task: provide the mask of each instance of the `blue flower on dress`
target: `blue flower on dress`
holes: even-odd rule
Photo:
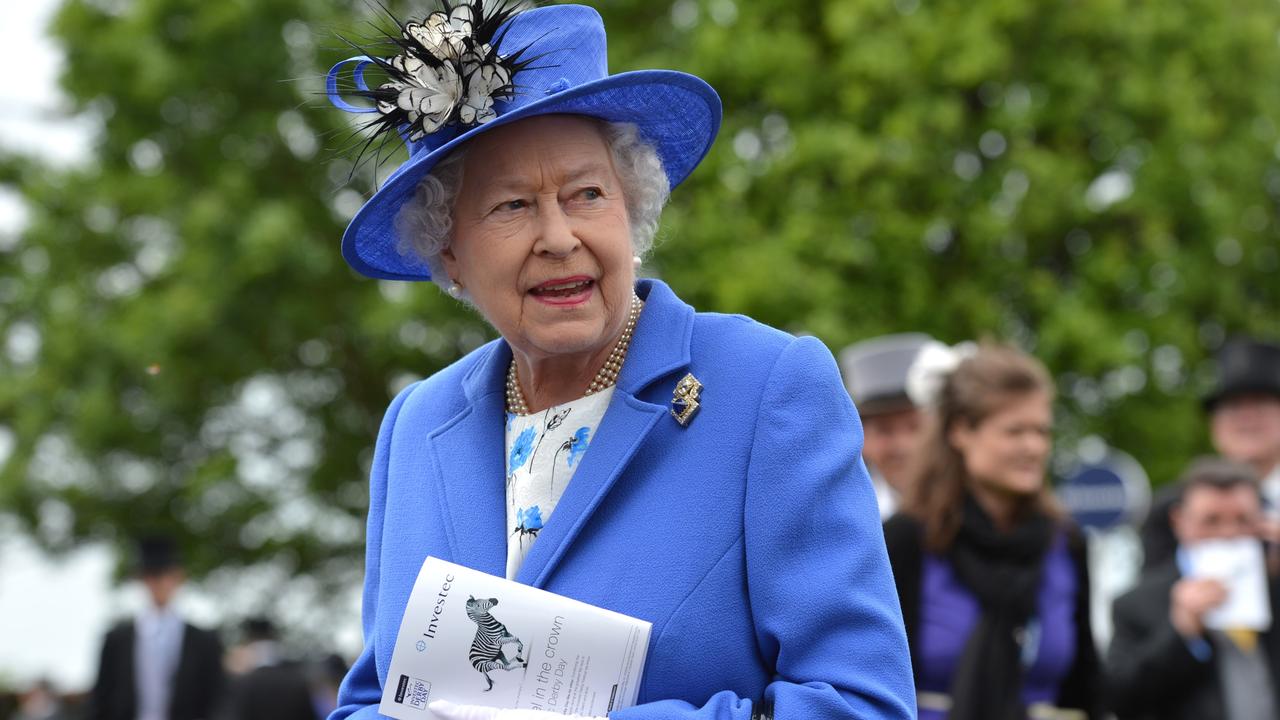
[[[514,443],[510,452],[508,461],[509,473],[513,473],[527,461],[531,454],[536,432],[533,427],[528,427],[519,435]]]
[[[540,508],[537,504],[526,509],[517,509],[517,531],[528,534],[534,534],[543,527]]]
[[[588,427],[583,426],[576,431],[570,442],[569,455],[567,459],[567,463],[569,467],[573,467],[578,458],[586,449],[589,442],[588,436],[590,431]]]

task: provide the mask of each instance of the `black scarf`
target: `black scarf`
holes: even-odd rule
[[[948,720],[1025,720],[1026,712],[1021,699],[1023,669],[1021,642],[1025,625],[1035,611],[1043,564],[1052,534],[1053,524],[1044,514],[1033,513],[1008,533],[998,531],[988,516],[971,496],[966,496],[962,524],[949,554],[949,558],[961,582],[976,595],[982,611],[981,618],[969,638],[955,672],[950,691],[953,705]]]

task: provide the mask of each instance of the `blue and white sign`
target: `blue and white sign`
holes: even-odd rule
[[[1123,524],[1137,523],[1145,516],[1150,504],[1150,485],[1146,473],[1132,457],[1122,452],[1107,447],[1105,452],[1090,458],[1082,458],[1082,463],[1057,486],[1057,495],[1079,526],[1103,530]]]

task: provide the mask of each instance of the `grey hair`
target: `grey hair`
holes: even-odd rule
[[[466,149],[465,144],[441,160],[419,183],[412,197],[402,206],[395,219],[398,249],[403,254],[418,257],[425,262],[435,283],[447,290],[454,280],[447,274],[441,255],[451,240],[454,208],[462,182]],[[643,140],[636,125],[631,123],[602,122],[602,128],[626,202],[633,254],[644,258],[651,249],[659,226],[661,212],[669,197],[670,187],[662,162],[654,147]]]

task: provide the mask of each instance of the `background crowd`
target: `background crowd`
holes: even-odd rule
[[[1194,492],[1157,495],[1144,541],[1150,566],[1115,612],[1116,647],[1098,647],[1098,679],[1117,708],[1140,713],[1152,706],[1151,674],[1196,695],[1178,706],[1190,718],[1231,692],[1216,680],[1220,661],[1264,681],[1248,639],[1189,644],[1214,591],[1179,584],[1177,546],[1206,533],[1265,533],[1246,487],[1263,487],[1265,504],[1277,507],[1273,376],[1277,362],[1267,344],[1230,344],[1230,336],[1280,337],[1280,161],[1278,7],[1270,2],[1164,4],[856,1],[619,0],[597,4],[610,28],[612,68],[677,66],[706,78],[725,99],[725,128],[713,152],[667,210],[650,267],[700,309],[738,312],[824,341],[832,350],[910,328],[946,341],[999,337],[1044,364],[1041,390],[1054,427],[1036,456],[1045,481],[1074,467],[1079,440],[1097,436],[1137,457],[1156,485]],[[53,554],[101,541],[118,550],[120,579],[139,577],[147,563],[135,540],[163,536],[181,549],[185,571],[207,594],[228,596],[251,573],[290,579],[226,611],[219,645],[260,650],[225,653],[228,696],[253,658],[286,658],[322,709],[335,671],[313,651],[298,659],[242,620],[265,612],[299,648],[325,647],[338,590],[357,587],[372,437],[390,396],[493,336],[483,321],[430,290],[393,282],[356,282],[335,254],[336,239],[374,178],[348,162],[349,128],[317,99],[322,69],[348,54],[330,31],[377,15],[365,2],[196,3],[186,0],[66,0],[49,29],[65,53],[62,105],[33,115],[74,115],[94,128],[89,157],[67,166],[9,142],[0,152],[0,189],[23,206],[21,225],[0,231],[0,513]],[[877,377],[857,369],[881,353],[873,346],[842,357],[847,383],[865,419],[866,452],[887,517],[913,506],[911,477],[932,420],[911,401],[872,402]],[[933,565],[928,544],[919,555],[920,622],[930,587],[941,586],[968,625],[984,622],[962,568]],[[921,689],[938,693],[967,647],[923,644],[912,641]],[[40,718],[60,695],[82,708],[90,688],[46,687],[24,676],[6,702]],[[882,347],[888,368],[910,368],[919,344],[896,337]],[[1072,655],[1046,671],[1055,686],[1074,672],[1084,642],[1057,639]],[[1065,530],[1044,544],[1075,571],[1081,567]],[[1252,468],[1199,468],[1191,460],[1210,452]],[[315,611],[304,619],[280,609],[301,592]],[[1246,392],[1222,393],[1231,377],[1258,379]]]
[[[131,580],[145,587],[146,604],[135,616],[120,618],[102,638],[93,686],[79,691],[59,691],[46,679],[39,679],[20,690],[0,696],[0,716],[20,720],[117,720],[154,719],[271,720],[320,720],[336,707],[337,690],[348,664],[339,654],[299,658],[282,642],[276,624],[266,617],[250,617],[235,628],[205,628],[184,619],[179,598],[186,576],[180,550],[170,537],[141,537],[129,556]]]
[[[1280,345],[1246,339],[1231,340],[1219,354],[1219,381],[1204,400],[1219,457],[1200,457],[1162,494],[1143,526],[1144,554],[1141,574],[1128,581],[1134,587],[1114,601],[1113,632],[1100,643],[1091,626],[1090,560],[1081,534],[1045,483],[1045,467],[1052,443],[1052,382],[1038,361],[1006,345],[945,349],[921,335],[877,338],[849,348],[843,356],[850,391],[864,408],[865,456],[875,471],[888,547],[911,645],[920,718],[1019,718],[1030,707],[1031,717],[1212,718],[1276,718],[1280,685],[1280,634],[1270,629],[1280,598],[1280,515],[1272,499],[1280,489]],[[1249,618],[1224,610],[1248,594],[1260,613]],[[1258,580],[1250,589],[1232,579],[1240,566],[1251,566]],[[1195,560],[1206,546],[1228,542],[1212,562]]]

